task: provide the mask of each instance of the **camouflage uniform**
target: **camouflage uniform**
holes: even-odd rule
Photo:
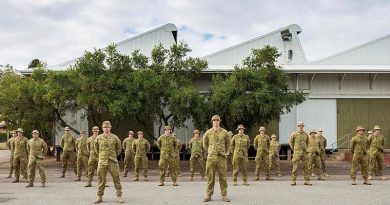
[[[378,176],[379,176],[378,170],[378,166],[376,162],[374,163],[373,164],[373,169],[370,169],[371,162],[370,153],[370,149],[368,149],[367,152],[369,168],[368,172],[369,178],[369,179],[372,178],[373,175]],[[374,131],[370,130],[368,132],[368,141],[370,141],[373,136],[373,132]]]
[[[292,158],[293,166],[291,176],[292,184],[290,185],[296,185],[297,171],[300,163],[304,164],[303,165],[303,171],[304,175],[305,185],[311,185],[310,182],[310,178],[309,165],[307,153],[307,147],[309,142],[309,138],[307,133],[303,131],[295,131],[290,137],[289,144],[290,148],[293,150],[293,160]],[[303,125],[303,123],[299,123],[299,125]]]
[[[45,186],[46,178],[45,172],[44,169],[44,156],[46,156],[48,148],[46,142],[41,138],[33,139],[35,138],[33,138],[28,141],[27,151],[28,149],[29,155],[29,160],[28,164],[29,172],[28,177],[29,185],[27,186],[32,186],[35,178],[35,168],[37,165],[39,172],[41,178],[42,186]],[[38,133],[38,131],[36,130],[32,131]]]
[[[279,153],[281,147],[279,142],[271,140],[270,142],[269,157],[269,165],[270,173],[273,166],[275,167],[275,170],[279,177],[280,176],[281,176],[280,164]],[[275,137],[276,139],[276,136]]]
[[[200,138],[193,137],[190,141],[189,143],[189,147],[188,147],[191,153],[190,162],[190,173],[191,179],[193,178],[194,174],[195,167],[197,167],[203,179],[204,175],[205,177],[204,163],[203,146],[203,142],[202,138],[198,137]]]
[[[77,176],[77,167],[75,161],[75,152],[74,152],[76,145],[75,146],[75,141],[76,141],[71,134],[67,134],[63,136],[61,140],[61,146],[63,149],[63,153],[62,158],[63,162],[62,169],[62,173],[61,178],[63,178],[67,169],[68,160],[74,169],[75,176]]]
[[[84,136],[85,137],[79,137],[75,142],[77,150],[77,176],[76,181],[80,181],[80,180],[82,173],[82,167],[84,167],[86,173],[87,179],[88,177],[88,165],[89,151],[87,145],[88,147],[88,138]]]
[[[160,158],[159,162],[160,174],[160,185],[161,187],[164,183],[166,174],[167,167],[169,166],[169,172],[171,173],[171,177],[174,184],[174,185],[178,185],[176,183],[177,178],[176,169],[175,164],[176,166],[177,154],[177,142],[174,136],[172,135],[168,136],[164,134],[159,137],[157,141],[157,145],[160,150]],[[170,127],[166,126],[165,129],[170,129]]]
[[[87,144],[87,148],[89,152],[88,166],[87,183],[86,187],[90,187],[93,180],[94,173],[98,166],[98,156],[94,149],[95,141],[97,137],[93,136],[92,136],[88,138]]]
[[[362,175],[364,180],[364,184],[366,184],[371,185],[368,181],[368,163],[367,154],[368,142],[367,138],[363,135],[361,134],[357,134],[351,139],[350,144],[350,149],[353,156],[352,157],[351,177],[352,181],[352,185],[356,184],[355,179],[356,181],[356,173],[359,166],[360,166]],[[356,131],[363,130],[365,129],[360,126],[359,126]]]
[[[142,165],[144,179],[147,180],[148,170],[148,161],[147,152],[149,152],[151,147],[149,142],[145,139],[143,138],[141,139],[136,139],[132,145],[132,148],[135,153],[135,165],[134,170],[135,180],[138,180],[139,176],[139,171]]]
[[[322,174],[323,172],[326,176],[327,175],[326,164],[326,152],[327,142],[326,138],[322,135],[317,135],[318,141],[319,139],[320,153],[320,158],[321,166]]]
[[[236,186],[239,169],[242,171],[244,184],[247,185],[248,183],[248,175],[247,171],[248,161],[248,151],[250,144],[250,140],[248,135],[244,134],[237,134],[233,136],[231,143],[231,149],[233,153],[233,176],[234,186],[235,184]]]
[[[119,173],[119,169],[117,157],[121,152],[122,148],[120,139],[115,135],[111,133],[107,135],[103,133],[98,136],[95,141],[94,147],[95,151],[98,155],[98,184],[97,197],[102,197],[103,196],[107,179],[106,178],[107,172],[110,172],[113,180],[116,191],[117,198],[122,196],[122,187],[120,181]],[[108,122],[103,122],[103,127],[106,126],[112,127]]]
[[[383,168],[384,154],[383,156],[384,148],[383,150],[384,142],[384,136],[380,134],[381,135],[377,135],[373,134],[371,138],[368,139],[368,144],[370,153],[369,158],[370,158],[369,171],[371,177],[374,172],[375,168],[375,165],[377,165],[378,176],[383,177]]]
[[[9,176],[6,178],[11,178],[14,171],[13,157],[14,155],[14,148],[13,141],[16,137],[17,136],[13,136],[7,141],[6,145],[10,152],[10,156],[9,161],[10,165],[9,166]],[[16,131],[13,131],[11,132],[16,134]]]
[[[320,154],[320,143],[318,139],[314,134],[314,136],[310,135],[309,137],[308,152],[309,170],[310,174],[315,173],[318,177],[319,180],[323,180],[322,176],[322,172],[320,172],[321,167]],[[311,130],[310,132],[312,133],[316,133],[315,130]]]
[[[125,151],[124,166],[124,171],[123,176],[126,177],[127,177],[127,173],[129,172],[130,164],[134,164],[135,162],[134,158],[135,154],[132,148],[133,144],[133,142],[136,140],[133,138],[129,138],[129,137],[125,139],[122,144],[123,150]]]
[[[271,180],[269,166],[269,156],[270,140],[269,136],[265,135],[260,135],[260,134],[255,137],[254,142],[254,147],[256,151],[257,151],[255,160],[256,164],[256,169],[255,173],[256,177],[256,180],[259,180],[260,171],[261,167],[263,167],[265,171],[266,175],[266,180]]]
[[[17,179],[13,182],[19,182],[20,172],[22,173],[23,177],[27,180],[28,175],[27,174],[28,153],[27,148],[28,139],[24,136],[20,137],[18,135],[13,141],[13,145],[10,145],[14,147],[14,161],[13,161],[15,172],[15,177]]]

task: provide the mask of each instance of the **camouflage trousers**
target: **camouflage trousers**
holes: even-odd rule
[[[368,176],[368,162],[367,155],[365,154],[361,154],[355,153],[352,158],[351,176],[352,179],[356,179],[356,173],[359,166],[360,166],[362,175],[364,180],[367,180]]]
[[[304,178],[305,181],[309,181],[310,179],[309,162],[308,158],[307,153],[303,152],[305,153],[295,153],[294,152],[292,161],[293,165],[291,176],[291,180],[296,181],[297,175],[297,171],[300,164],[303,164],[303,168]]]
[[[373,153],[369,155],[369,171],[368,171],[370,176],[374,175],[373,174],[373,173],[377,173],[377,175],[382,176],[383,176],[383,165],[384,157],[383,153],[377,152],[378,153]]]
[[[280,160],[278,155],[269,155],[269,169],[271,173],[272,167],[274,167],[277,174],[281,174],[280,165]]]
[[[44,169],[44,161],[43,159],[35,158],[30,158],[28,164],[28,168],[29,172],[28,177],[28,182],[31,184],[33,184],[35,177],[35,168],[38,167],[39,173],[41,178],[41,182],[44,183],[46,182],[46,175]]]
[[[9,164],[10,162],[9,167],[9,176],[11,176],[13,174],[14,170],[14,162],[13,164],[14,158],[13,153],[10,154]]]
[[[77,167],[75,161],[75,154],[73,150],[69,151],[64,151],[62,157],[62,163],[63,161],[62,170],[62,175],[65,175],[65,173],[67,169],[68,161],[73,166],[75,175],[77,175]]]
[[[144,156],[136,156],[135,159],[135,163],[134,172],[135,178],[139,179],[139,172],[142,166],[142,168],[144,177],[146,178],[148,174],[148,159],[146,155]]]
[[[98,159],[93,157],[89,157],[88,164],[88,170],[87,179],[89,184],[93,181],[93,177],[95,172],[95,168],[96,170],[98,166]]]
[[[315,154],[316,153],[309,153],[308,156],[309,165],[309,169],[310,175],[314,173],[318,176],[322,175],[321,171],[320,173],[321,167],[321,161],[320,156]]]
[[[86,174],[87,176],[88,174],[88,156],[81,154],[80,153],[77,157],[77,177],[80,178],[82,174],[82,168],[84,167]]]
[[[190,176],[194,177],[195,168],[197,168],[200,173],[200,174],[203,178],[205,175],[204,165],[204,161],[203,156],[199,154],[194,154],[196,155],[191,155],[190,160]]]
[[[127,174],[128,173],[130,169],[130,165],[133,164],[135,164],[135,154],[131,152],[127,152],[125,153],[124,164],[124,174]]]
[[[215,178],[216,171],[218,173],[221,193],[222,197],[227,195],[227,188],[228,186],[226,177],[227,167],[227,158],[228,157],[219,155],[220,156],[212,156],[207,158],[206,165],[207,185],[207,193],[206,191],[207,196],[212,196],[214,192]]]
[[[26,156],[14,156],[13,162],[14,166],[15,174],[16,179],[19,179],[20,175],[20,172],[23,176],[23,178],[27,179],[28,175],[27,174],[27,165],[28,161]]]
[[[269,160],[269,155],[266,153],[258,153],[255,158],[256,166],[255,174],[257,178],[258,177],[259,177],[261,168],[262,169],[264,169],[265,173],[267,178],[270,177]]]
[[[166,172],[169,166],[169,171],[173,182],[176,182],[177,178],[177,171],[175,166],[176,164],[176,160],[177,160],[176,156],[173,157],[169,155],[165,156],[161,156],[158,164],[160,171],[160,182],[164,182],[165,180]]]
[[[321,151],[320,153],[321,169],[323,173],[327,173],[326,164],[326,155],[325,151]]]
[[[117,162],[110,160],[108,160],[107,164],[98,163],[98,182],[97,195],[99,196],[103,196],[104,194],[105,187],[107,180],[107,172],[110,172],[111,175],[113,180],[114,186],[116,190],[116,195],[118,196],[122,196],[122,188],[119,175],[119,166]]]
[[[233,156],[233,164],[232,162],[233,168],[233,181],[236,182],[237,182],[238,174],[239,170],[241,170],[243,177],[243,181],[246,182],[248,181],[248,174],[247,170],[248,164],[248,157],[246,156]]]

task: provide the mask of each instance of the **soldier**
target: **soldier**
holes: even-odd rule
[[[98,156],[96,152],[95,153],[94,144],[96,139],[99,133],[99,128],[98,126],[94,126],[92,129],[93,134],[92,136],[88,138],[87,144],[87,148],[89,152],[88,166],[87,185],[84,186],[86,187],[90,187],[92,186],[91,182],[92,182],[95,170],[98,166]]]
[[[123,150],[125,151],[124,166],[124,170],[123,177],[127,177],[128,172],[130,167],[130,164],[134,164],[135,163],[134,159],[134,155],[135,155],[133,150],[132,147],[134,140],[135,140],[133,136],[134,136],[134,132],[133,131],[129,131],[128,134],[128,138],[125,139],[122,144]]]
[[[211,120],[213,126],[211,129],[207,130],[203,137],[203,148],[208,151],[208,154],[206,163],[207,185],[207,194],[203,201],[206,202],[210,201],[214,191],[215,179],[215,173],[218,172],[221,192],[222,200],[226,202],[230,202],[230,200],[227,196],[227,189],[228,185],[226,180],[227,156],[229,154],[231,146],[231,138],[226,130],[220,127],[221,118],[217,115],[214,115]]]
[[[280,163],[279,154],[281,148],[280,144],[276,139],[276,135],[272,133],[271,137],[269,155],[269,165],[270,173],[273,166],[275,167],[275,170],[278,176],[281,177]]]
[[[11,183],[15,183],[19,182],[20,173],[21,171],[23,176],[27,181],[27,165],[28,161],[27,157],[28,157],[27,145],[28,139],[24,136],[24,132],[22,128],[18,128],[17,131],[17,137],[12,141],[13,143],[14,151],[14,163],[13,161],[15,172],[15,180]]]
[[[42,186],[43,187],[45,187],[46,177],[44,169],[44,156],[46,156],[47,152],[47,145],[45,141],[41,138],[39,136],[39,131],[37,130],[33,130],[32,132],[32,136],[33,138],[28,141],[27,149],[29,153],[29,159],[28,166],[29,170],[28,179],[28,185],[25,187],[34,187],[33,183],[35,178],[35,168],[37,165],[39,172],[41,178]]]
[[[63,162],[62,169],[62,175],[58,178],[65,178],[65,173],[67,169],[68,160],[74,169],[75,176],[77,176],[77,169],[75,161],[75,152],[74,152],[76,145],[75,146],[75,141],[76,141],[71,134],[70,128],[69,127],[65,127],[64,129],[65,133],[62,137],[61,142],[61,146],[63,149],[63,153],[62,158]]]
[[[177,142],[175,138],[171,133],[171,127],[169,126],[165,126],[164,129],[164,134],[159,137],[157,141],[157,145],[160,150],[160,156],[159,165],[158,163],[160,170],[160,181],[159,186],[164,186],[165,177],[167,168],[169,165],[169,172],[171,173],[171,177],[173,182],[173,186],[178,186],[177,181],[176,169],[175,167],[176,163],[175,162],[176,158]]]
[[[106,178],[107,172],[110,172],[115,186],[117,199],[119,203],[124,203],[122,196],[122,187],[120,181],[119,172],[119,168],[117,158],[121,152],[122,148],[120,139],[115,135],[111,133],[111,125],[109,121],[104,121],[102,124],[103,133],[96,138],[94,147],[95,151],[98,155],[99,162],[98,163],[98,181],[97,198],[95,204],[101,203],[103,201],[102,197],[104,193],[106,182]]]
[[[14,170],[14,166],[13,161],[14,151],[13,140],[16,138],[17,134],[15,130],[14,130],[12,131],[11,132],[11,139],[10,137],[6,144],[6,145],[10,152],[10,158],[9,163],[10,161],[9,170],[9,175],[5,178],[12,178],[12,175]]]
[[[261,133],[255,137],[254,142],[254,147],[256,151],[257,151],[255,160],[256,162],[256,169],[255,174],[256,176],[256,180],[259,180],[260,171],[261,167],[263,167],[265,171],[266,175],[266,180],[274,180],[270,177],[269,162],[269,158],[270,140],[269,136],[265,134],[266,130],[265,127],[260,127],[259,132]]]
[[[134,151],[135,155],[135,162],[134,173],[135,177],[134,177],[133,181],[138,181],[139,179],[139,171],[141,166],[142,166],[144,178],[144,181],[148,181],[147,174],[148,176],[148,163],[147,152],[149,152],[151,147],[149,142],[145,139],[143,137],[143,132],[141,131],[137,131],[138,139],[134,140],[134,142],[132,145],[132,150]]]
[[[372,185],[371,184],[368,179],[368,163],[367,154],[368,142],[367,138],[363,135],[365,130],[362,126],[357,126],[356,130],[357,134],[351,139],[350,144],[350,148],[352,155],[352,162],[351,173],[352,185],[356,185],[356,175],[357,169],[360,165],[362,175],[364,180],[364,184],[368,185]]]
[[[320,157],[321,167],[323,175],[327,177],[329,176],[326,169],[326,152],[327,142],[326,138],[322,135],[323,133],[323,132],[322,128],[319,128],[317,132],[317,139],[319,140],[320,152]]]
[[[373,170],[370,170],[371,159],[370,156],[370,150],[369,148],[367,152],[368,160],[369,168],[368,173],[370,181],[373,178],[370,176],[376,175],[374,176],[379,176],[378,172],[378,168],[377,163],[374,163],[374,167]],[[368,132],[368,141],[370,141],[373,136],[373,132],[374,131],[370,130]]]
[[[87,178],[88,178],[88,160],[89,156],[88,145],[88,139],[85,134],[85,132],[83,129],[80,133],[80,137],[75,141],[77,152],[77,179],[76,177],[75,181],[81,181],[82,169],[83,166],[85,170]]]
[[[248,135],[244,134],[245,127],[242,125],[238,125],[237,129],[235,130],[238,130],[238,134],[234,135],[231,142],[231,149],[233,153],[233,186],[237,186],[237,182],[238,172],[240,168],[242,170],[244,185],[248,186],[249,185],[248,180],[247,165],[248,167],[248,151],[250,144],[250,139]]]
[[[304,128],[304,123],[302,122],[298,122],[298,131],[292,133],[290,137],[289,144],[290,147],[293,152],[293,160],[292,158],[293,166],[291,176],[291,181],[292,179],[291,185],[294,186],[296,185],[297,171],[298,168],[300,163],[302,163],[304,167],[303,166],[304,178],[304,185],[306,185],[311,186],[310,179],[309,165],[308,161],[307,150],[309,139],[308,134],[303,130]]]
[[[321,167],[320,154],[320,143],[317,137],[316,138],[317,131],[316,133],[315,129],[311,129],[309,135],[308,154],[309,168],[309,172],[313,174],[316,173],[317,177],[318,175],[318,180],[324,180],[324,178],[322,176],[322,172],[320,172]]]
[[[374,132],[372,136],[372,137],[368,139],[368,143],[370,152],[369,159],[370,157],[369,171],[371,174],[368,179],[372,179],[372,173],[373,173],[375,169],[375,165],[377,165],[377,169],[379,177],[379,179],[384,180],[387,178],[383,176],[383,169],[384,153],[383,155],[384,149],[383,150],[384,142],[384,137],[381,133],[381,128],[377,125],[375,125],[373,131]]]
[[[204,179],[205,174],[204,167],[204,162],[203,145],[203,141],[201,137],[200,139],[200,131],[196,129],[195,131],[194,129],[194,136],[190,141],[188,146],[190,153],[191,151],[190,164],[190,180],[192,181],[193,179],[195,167],[197,167],[201,175],[203,181]]]

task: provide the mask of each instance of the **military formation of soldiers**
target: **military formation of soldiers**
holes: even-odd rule
[[[86,187],[91,187],[95,170],[97,170],[98,179],[96,204],[102,202],[105,188],[107,184],[106,176],[109,171],[113,180],[118,202],[123,203],[119,166],[117,158],[124,149],[125,153],[123,177],[127,177],[131,165],[134,165],[134,176],[133,181],[138,181],[141,169],[144,177],[144,181],[148,181],[148,159],[147,154],[151,148],[151,144],[144,138],[142,130],[137,132],[137,138],[134,138],[134,132],[130,131],[122,143],[118,137],[111,132],[111,125],[109,121],[104,121],[102,126],[103,133],[99,135],[100,128],[96,126],[92,128],[93,135],[88,138],[83,130],[76,141],[68,127],[63,128],[65,133],[61,139],[62,155],[62,170],[60,178],[64,178],[69,162],[73,167],[76,181],[81,181],[82,169],[84,168],[87,181]],[[217,114],[211,118],[212,127],[201,138],[199,129],[194,131],[187,148],[191,152],[190,163],[190,178],[192,182],[196,169],[200,174],[203,180],[206,175],[207,187],[204,202],[210,201],[214,192],[215,174],[218,173],[222,200],[226,202],[231,201],[227,196],[227,162],[231,163],[233,168],[233,186],[238,186],[237,182],[239,171],[242,173],[243,185],[248,186],[248,150],[251,144],[249,136],[245,134],[245,129],[244,125],[238,125],[235,135],[220,127],[221,119]],[[311,186],[310,177],[318,177],[318,180],[324,180],[328,175],[326,168],[326,155],[325,151],[327,144],[321,128],[317,130],[311,129],[308,133],[304,131],[304,122],[299,122],[296,130],[290,135],[289,146],[293,152],[291,178],[291,185],[295,187],[299,164],[303,164],[304,185]],[[19,128],[11,132],[12,136],[6,143],[11,153],[8,179],[15,175],[13,183],[20,182],[20,173],[28,183],[26,187],[34,187],[35,169],[37,166],[41,177],[42,187],[45,187],[46,179],[44,168],[44,157],[47,152],[47,145],[43,139],[39,137],[39,131],[34,129],[30,141],[25,137],[23,129]],[[365,185],[371,185],[370,179],[375,175],[382,180],[387,180],[383,175],[383,165],[384,137],[379,126],[375,126],[367,138],[364,134],[365,129],[359,125],[356,130],[356,135],[350,140],[350,148],[352,155],[352,162],[351,173],[352,185],[356,185],[356,172],[360,167]],[[173,186],[178,186],[177,180],[180,175],[180,153],[182,146],[180,141],[170,126],[165,126],[163,135],[158,138],[157,145],[160,151],[160,159],[158,163],[160,171],[159,186],[164,186],[166,176],[170,176]],[[265,127],[260,127],[258,135],[254,138],[253,145],[256,151],[255,164],[256,162],[255,180],[260,180],[260,170],[264,170],[266,180],[272,180],[271,171],[273,167],[277,175],[281,178],[279,155],[280,145],[275,134],[268,136]],[[207,151],[207,159],[205,164],[204,158],[205,150]]]

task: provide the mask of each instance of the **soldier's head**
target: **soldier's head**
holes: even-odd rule
[[[274,141],[276,141],[276,137],[277,139],[276,134],[272,134],[271,136],[271,140]]]
[[[302,132],[304,128],[304,123],[302,122],[298,122],[297,128],[298,126],[298,131]]]
[[[38,138],[39,136],[39,131],[37,130],[33,130],[32,133],[32,137],[34,138]]]
[[[323,130],[324,129],[320,128],[317,130],[317,136],[322,136]]]
[[[364,126],[357,126],[356,132],[360,135],[363,135],[365,130],[363,127]]]
[[[164,133],[166,136],[170,136],[172,132],[172,130],[170,126],[165,126],[164,129]]]
[[[219,128],[220,126],[220,124],[221,120],[219,115],[214,115],[214,117],[213,115],[211,119],[212,125],[214,128]]]
[[[17,136],[20,137],[24,136],[24,132],[22,128],[18,128],[17,131]]]
[[[316,129],[311,129],[309,135],[313,137],[316,137],[314,136],[318,133],[314,130]]]
[[[86,130],[81,130],[80,133],[80,137],[85,137],[86,132],[84,131]]]
[[[237,129],[235,130],[237,130],[239,134],[243,134],[245,130],[245,127],[241,124],[239,125],[238,125]]]
[[[69,127],[65,127],[64,130],[65,134],[70,134],[70,130],[71,131]]]
[[[98,126],[94,126],[92,129],[93,135],[96,136],[99,134],[99,130],[100,130]]]
[[[371,137],[369,136],[373,135],[373,131],[372,130],[368,130],[368,136]]]
[[[107,134],[109,134],[111,131],[111,125],[109,121],[104,121],[102,124],[102,128],[104,133]]]
[[[200,131],[196,129],[194,131],[194,137],[199,138],[200,136]]]
[[[381,134],[381,128],[377,125],[375,125],[373,131],[375,136],[376,135],[377,136]]]
[[[131,138],[133,138],[134,134],[134,132],[130,130],[128,133],[128,137]]]
[[[264,135],[266,131],[265,127],[260,127],[259,130],[260,134],[263,135]]]
[[[16,137],[17,135],[17,134],[16,130],[12,130],[14,131],[11,131],[12,137]]]
[[[138,139],[143,139],[144,133],[143,135],[143,131],[138,131],[137,133]]]

